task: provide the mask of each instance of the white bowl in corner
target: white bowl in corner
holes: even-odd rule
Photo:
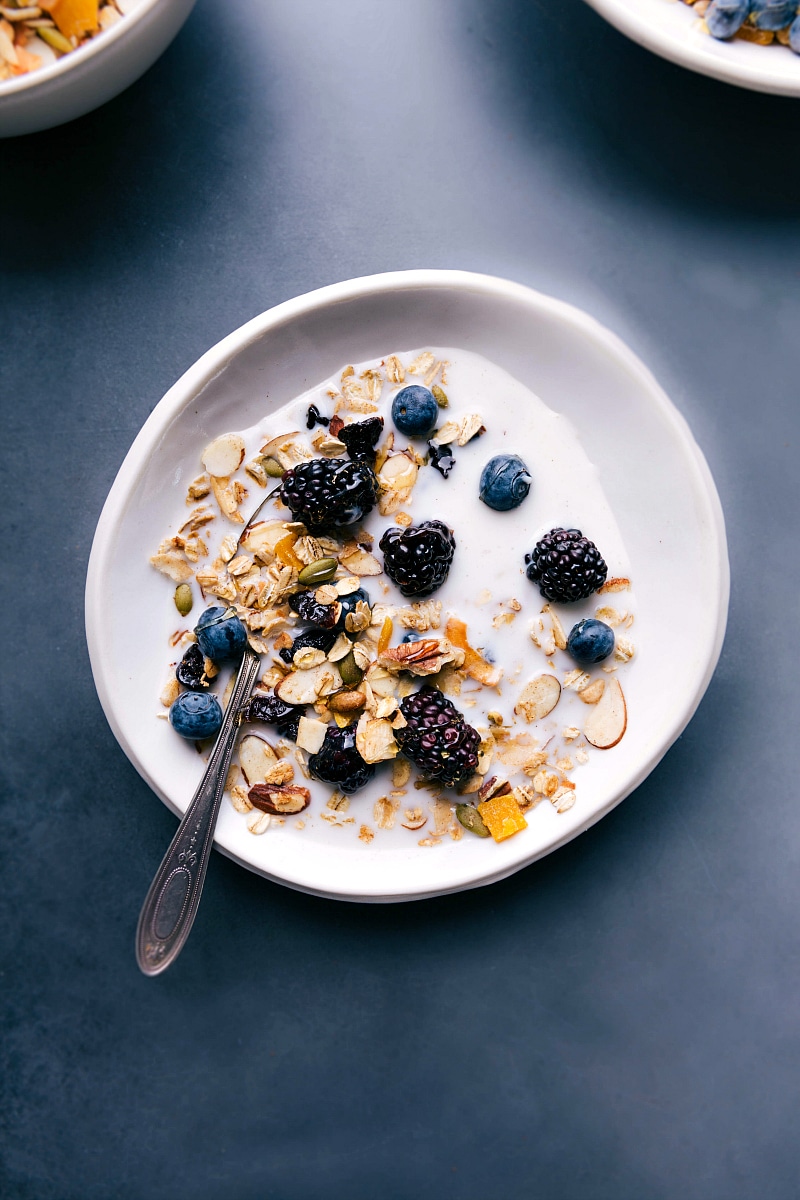
[[[562,845],[600,819],[649,774],[689,721],[711,678],[722,646],[728,603],[728,562],[722,511],[708,467],[685,421],[640,361],[615,335],[575,308],[510,281],[459,271],[415,270],[346,281],[280,304],[245,324],[203,355],[160,401],[143,426],[119,471],[99,521],[89,564],[86,594],[87,639],[97,691],[114,734],[139,773],[174,812],[184,811],[203,771],[200,756],[155,715],[165,674],[169,631],[174,628],[171,593],[148,559],[185,505],[185,480],[196,475],[199,456],[210,438],[229,429],[244,429],[348,363],[383,357],[405,346],[440,345],[474,351],[504,368],[572,422],[598,471],[628,551],[637,598],[637,627],[644,647],[629,685],[632,719],[625,737],[583,785],[582,800],[561,815],[548,803],[535,808],[527,831],[500,844],[471,837],[425,849],[398,828],[368,845],[311,815],[302,834],[290,827],[256,838],[227,801],[222,809],[215,837],[217,848],[257,873],[307,892],[348,900],[397,901],[443,894],[501,879]],[[691,588],[691,619],[680,622],[679,670],[675,653],[675,596]],[[372,819],[355,796],[348,817]]]
[[[697,72],[747,89],[789,96],[800,96],[800,57],[783,45],[763,46],[737,39],[723,41],[712,38],[704,29],[700,20],[683,0],[585,0],[602,16],[622,33],[660,56]]]
[[[39,131],[66,123],[93,110],[120,93],[139,78],[160,56],[176,35],[192,10],[195,0],[128,0],[128,13],[110,29],[97,35],[83,46],[47,65],[19,77],[0,82],[0,137],[10,137]]]

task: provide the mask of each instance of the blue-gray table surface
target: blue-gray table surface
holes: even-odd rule
[[[61,129],[0,143],[2,538],[5,557],[2,741],[2,1032],[0,1193],[11,1200],[159,1200],[166,1197],[298,1200],[517,1200],[787,1200],[798,1195],[798,795],[798,351],[800,324],[800,102],[737,90],[673,67],[626,40],[577,0],[201,0],[180,36],[144,78],[100,111]],[[731,616],[721,664],[694,720],[651,777],[601,824],[549,858],[490,888],[423,903],[372,907],[321,901],[269,883],[214,855],[197,924],[179,963],[155,982],[139,976],[132,952],[137,909],[176,824],[118,749],[95,695],[83,636],[83,582],[94,526],[117,469],[141,424],[166,389],[212,343],[261,310],[304,291],[351,276],[415,266],[458,267],[507,276],[582,306],[616,331],[646,360],[687,418],[710,462],[726,513],[732,570]]]

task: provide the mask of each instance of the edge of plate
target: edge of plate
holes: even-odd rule
[[[712,57],[683,39],[666,34],[647,19],[616,0],[584,0],[587,4],[619,31],[652,52],[678,65],[725,83],[764,93],[796,97],[800,95],[800,63],[797,78],[791,81],[778,78],[768,70],[756,69],[743,61]]]
[[[550,313],[580,331],[619,362],[647,391],[666,419],[674,426],[694,463],[716,545],[717,606],[715,639],[709,646],[704,668],[687,708],[671,728],[663,744],[644,761],[629,786],[579,826],[522,861],[478,877],[472,875],[426,892],[342,893],[315,888],[311,883],[274,875],[244,859],[215,839],[215,848],[240,865],[269,880],[311,895],[347,901],[381,903],[428,899],[498,882],[554,851],[595,824],[640,785],[683,732],[696,711],[717,666],[725,635],[730,589],[730,575],[723,510],[708,464],[687,422],[644,364],[617,335],[580,309],[518,283],[492,276],[459,270],[419,269],[366,276],[326,286],[278,304],[247,322],[214,345],[190,366],[156,405],[133,442],[115,478],[99,518],[89,558],[85,594],[85,627],[91,667],[101,706],[118,743],[139,774],[170,810],[180,817],[180,811],[152,780],[133,752],[117,719],[103,667],[103,639],[93,615],[101,610],[103,570],[112,547],[112,534],[126,507],[129,496],[147,461],[140,448],[149,447],[189,401],[237,355],[271,328],[276,328],[311,310],[378,292],[419,288],[468,290],[510,299]]]

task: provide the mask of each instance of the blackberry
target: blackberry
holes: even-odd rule
[[[384,555],[384,565],[386,572],[405,597],[425,597],[435,591],[446,580],[453,558],[456,544],[451,530],[442,521],[434,520],[404,529],[395,526],[386,530],[379,543]]]
[[[587,598],[602,586],[607,576],[608,569],[595,544],[576,529],[555,528],[543,537],[536,545],[533,551],[525,556],[527,578],[538,584],[541,594],[548,600],[558,602],[574,602]]]
[[[446,786],[455,786],[470,776],[478,767],[479,732],[466,722],[464,717],[444,695],[429,685],[403,699],[400,708],[408,724],[394,733],[404,755],[429,776],[440,781]]]
[[[274,725],[280,736],[296,740],[300,718],[305,714],[305,707],[289,705],[273,694],[254,694],[241,711],[241,719],[245,722],[261,722]]]
[[[370,512],[377,502],[377,480],[371,467],[366,462],[348,462],[321,458],[301,463],[284,473],[279,498],[291,511],[294,519],[303,522],[310,533],[317,533],[329,528],[354,524]]]
[[[349,458],[354,462],[363,461],[373,468],[376,460],[376,445],[383,429],[384,423],[383,417],[378,416],[344,426],[337,436],[346,445]]]
[[[326,653],[331,649],[336,639],[337,635],[335,630],[317,628],[305,631],[297,636],[289,647],[281,649],[279,653],[284,662],[291,665],[295,654],[303,648],[310,648],[319,649]]]
[[[321,749],[308,759],[308,769],[313,777],[334,785],[345,794],[353,793],[369,782],[375,771],[375,765],[366,763],[356,748],[356,729],[353,725],[342,728],[328,727]]]

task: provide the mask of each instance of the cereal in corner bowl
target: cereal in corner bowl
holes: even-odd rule
[[[5,0],[0,6],[0,81],[21,76],[53,63],[112,27],[125,15],[131,0],[40,0],[36,3],[27,3],[22,0]]]
[[[228,798],[254,835],[285,825],[299,831],[345,826],[363,844],[412,838],[425,849],[468,836],[501,842],[523,835],[543,803],[561,815],[580,805],[581,782],[597,757],[615,749],[627,731],[626,673],[635,668],[634,599],[625,547],[596,472],[570,423],[498,366],[471,352],[433,347],[395,353],[343,369],[247,430],[222,431],[201,451],[197,476],[188,484],[185,511],[150,560],[169,581],[174,616],[169,673],[161,694],[162,712],[176,734],[202,749],[220,726],[234,665],[247,643],[262,657],[262,676],[243,713],[243,736],[226,784]]]

